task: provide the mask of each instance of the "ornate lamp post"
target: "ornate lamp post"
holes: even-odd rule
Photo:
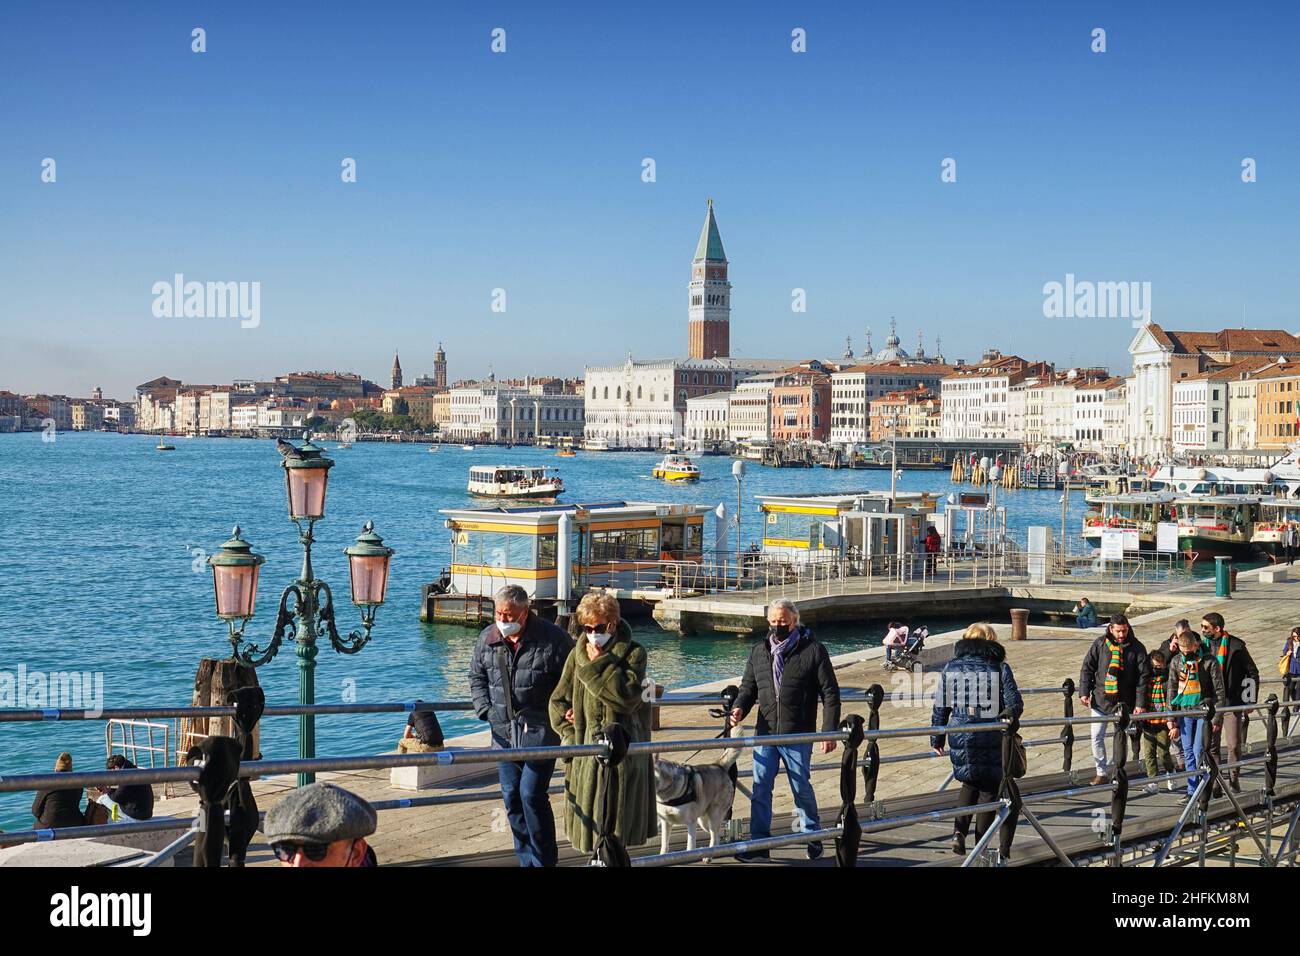
[[[244,630],[254,613],[259,570],[265,558],[253,552],[236,525],[232,537],[207,561],[213,570],[217,616],[228,623],[233,658],[244,666],[257,668],[274,659],[285,639],[296,642],[300,705],[314,705],[314,673],[318,636],[325,635],[337,653],[356,654],[369,642],[377,608],[384,602],[392,550],[385,546],[368,521],[354,545],[344,550],[349,560],[352,603],[360,609],[362,629],[341,638],[336,627],[332,591],[327,583],[315,577],[311,561],[314,523],[323,517],[329,470],[335,462],[322,456],[323,449],[313,444],[308,433],[302,446],[281,442],[290,520],[296,525],[305,556],[299,577],[282,591],[272,638],[264,648],[245,639]],[[301,714],[299,721],[299,757],[314,758],[314,714]],[[299,773],[299,786],[314,782],[314,773]]]

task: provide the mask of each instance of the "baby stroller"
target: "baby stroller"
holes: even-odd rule
[[[911,631],[903,648],[890,660],[886,660],[883,665],[884,670],[893,671],[911,670],[920,663],[920,656],[925,640],[929,635],[928,628],[924,625],[919,625]]]

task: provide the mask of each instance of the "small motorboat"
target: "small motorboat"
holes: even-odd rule
[[[161,438],[156,448],[157,451],[171,451],[176,449],[176,446],[165,442]]]
[[[688,482],[697,481],[700,476],[699,468],[684,455],[673,455],[669,454],[655,466],[652,473],[654,478],[661,479],[672,482]]]
[[[461,447],[462,450],[467,451],[471,451],[475,450],[475,445],[463,444]]]
[[[435,453],[439,451],[439,445],[435,443],[430,445],[427,450],[430,453]]]

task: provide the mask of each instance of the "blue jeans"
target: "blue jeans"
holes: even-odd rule
[[[522,867],[556,867],[558,857],[555,822],[548,792],[555,767],[555,759],[544,761],[503,761],[498,764],[498,773],[508,820],[512,832],[516,853]],[[493,733],[493,745],[500,748],[508,747],[508,741]]]
[[[753,749],[753,766],[750,834],[752,839],[771,837],[771,826],[773,785],[780,763],[784,764],[803,832],[820,828],[819,814],[815,794],[810,779],[812,743],[792,746],[758,746]]]
[[[1178,718],[1177,722],[1179,730],[1181,744],[1187,772],[1200,769],[1199,758],[1206,730],[1206,721],[1202,718]],[[1188,778],[1187,791],[1189,795],[1194,793],[1199,780],[1199,774]]]

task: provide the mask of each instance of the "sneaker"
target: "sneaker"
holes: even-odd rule
[[[1094,776],[1089,785],[1092,786],[1096,786],[1110,783],[1108,776],[1104,774],[1099,773]]]
[[[809,860],[815,860],[821,857],[824,852],[824,846],[822,842],[818,841],[814,841],[809,843],[806,848],[806,855]]]
[[[1167,780],[1166,783],[1166,789],[1170,792],[1174,792],[1176,788],[1173,780]]]
[[[757,850],[753,851],[748,851],[735,854],[735,858],[738,862],[745,863],[766,862],[770,860],[770,852],[766,850]]]

